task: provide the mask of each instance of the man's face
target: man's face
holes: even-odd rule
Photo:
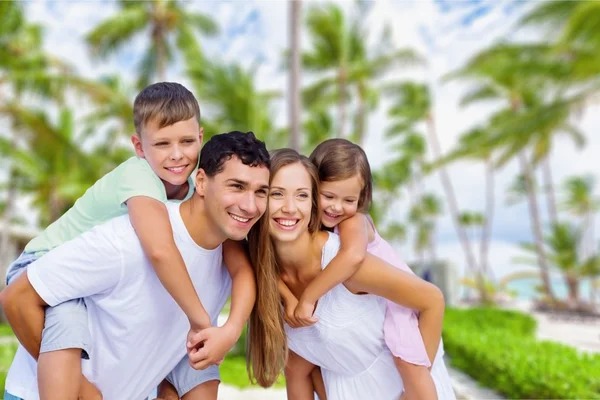
[[[168,193],[170,186],[177,187],[184,184],[197,165],[200,148],[202,144],[202,132],[195,117],[188,120],[181,121],[169,126],[158,128],[158,124],[152,120],[145,125],[140,137],[133,135],[132,139],[137,155],[146,159],[153,170],[165,184]]]
[[[212,222],[216,228],[220,230],[224,237],[235,240],[241,240],[246,237],[250,229],[266,211],[269,183],[269,169],[265,166],[259,166],[253,167],[243,164],[239,158],[234,156],[224,163],[223,171],[212,177],[204,177],[202,188],[204,195],[204,202],[207,216]],[[204,175],[204,170],[198,172]]]

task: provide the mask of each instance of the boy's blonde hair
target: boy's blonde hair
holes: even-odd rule
[[[150,85],[145,88],[136,96],[133,108],[134,124],[137,135],[141,137],[141,134],[146,125],[151,121],[155,121],[158,125],[159,129],[168,126],[172,125],[178,122],[188,120],[194,116],[200,122],[200,109],[197,101],[193,94],[181,84],[170,82],[161,82]]]
[[[336,138],[327,140],[318,145],[313,151],[310,156],[311,162],[317,167],[320,181],[330,182],[348,179],[357,175],[362,179],[363,185],[358,202],[358,212],[367,213],[371,205],[373,186],[371,169],[365,152],[361,147],[345,139]]]

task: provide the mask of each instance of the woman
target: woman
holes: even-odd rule
[[[319,300],[314,315],[319,320],[315,325],[296,329],[284,327],[282,310],[277,285],[280,277],[296,296],[300,297],[304,289],[321,271],[337,253],[340,239],[333,233],[319,231],[320,224],[318,175],[309,159],[288,148],[273,153],[271,161],[271,184],[268,210],[264,217],[250,232],[250,249],[258,286],[257,301],[249,323],[249,371],[262,386],[270,386],[287,363],[286,371],[288,399],[313,399],[313,388],[311,374],[315,365],[321,367],[328,400],[370,399],[398,399],[403,391],[402,382],[395,368],[392,355],[385,345],[383,338],[383,324],[385,313],[385,303],[381,296],[405,306],[443,319],[444,301],[439,289],[368,254],[358,271],[348,280],[337,286]],[[443,351],[439,351],[431,369],[439,399],[455,399],[442,358]]]

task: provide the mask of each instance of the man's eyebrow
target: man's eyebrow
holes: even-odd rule
[[[260,189],[266,190],[269,190],[270,189],[269,185],[262,185],[261,184]]]
[[[231,178],[226,181],[226,182],[230,183],[234,183],[239,184],[245,186],[249,185],[248,184],[248,182],[239,179],[233,178]]]

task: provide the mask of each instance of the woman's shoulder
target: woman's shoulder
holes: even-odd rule
[[[322,264],[321,262],[323,268],[336,256],[339,250],[340,246],[340,240],[339,236],[335,233],[327,231],[320,231],[317,235],[317,242],[322,254]]]

